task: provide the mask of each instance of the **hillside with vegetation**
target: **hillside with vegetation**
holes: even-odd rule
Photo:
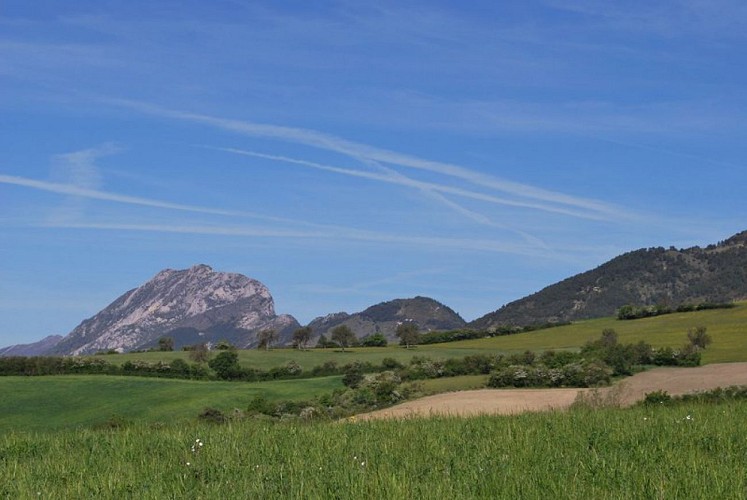
[[[108,421],[157,422],[194,419],[202,408],[213,408],[225,416],[260,413],[272,419],[299,418],[304,409],[313,408],[317,417],[340,418],[351,412],[368,411],[427,394],[485,387],[582,387],[590,385],[589,376],[596,377],[592,384],[608,384],[611,378],[641,370],[635,364],[656,365],[689,364],[689,333],[705,329],[710,340],[696,354],[702,364],[747,360],[747,345],[744,341],[744,326],[747,322],[747,303],[738,303],[734,308],[677,313],[631,321],[620,321],[613,317],[583,321],[574,324],[529,332],[441,344],[421,345],[410,349],[392,345],[380,348],[316,349],[224,350],[210,353],[209,359],[196,363],[192,351],[160,351],[64,358],[3,358],[0,366],[0,391],[4,396],[0,409],[4,416],[0,430],[57,428],[84,425],[107,425]],[[258,397],[264,400],[259,407],[253,400]]]
[[[538,292],[508,304],[470,323],[469,327],[483,330],[508,325],[527,325],[551,322],[562,322],[614,315],[619,308],[628,304],[637,306],[660,305],[675,307],[683,304],[720,303],[747,298],[747,230],[717,244],[683,249],[657,247],[637,250],[622,255],[592,270],[579,274],[547,287]]]
[[[449,307],[431,298],[418,296],[413,298],[405,299],[397,299],[376,304],[362,311],[353,314],[337,313],[314,319],[309,325],[315,338],[324,335],[329,336],[331,331],[341,325],[346,325],[360,338],[380,334],[391,341],[396,341],[396,327],[403,322],[414,322],[422,332],[463,328],[467,322]]]

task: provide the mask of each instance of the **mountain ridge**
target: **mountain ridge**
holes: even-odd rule
[[[286,341],[300,325],[291,315],[275,315],[273,298],[264,284],[240,274],[217,272],[207,265],[199,264],[183,270],[164,269],[142,285],[126,292],[97,314],[85,320],[59,342],[52,350],[52,354],[88,354],[104,350],[126,351],[154,347],[161,336],[172,336],[177,348],[187,344],[199,342],[214,342],[225,338],[239,347],[251,347],[257,344],[256,334],[259,330],[271,328],[277,330],[281,341]]]
[[[684,249],[658,247],[644,248],[624,253],[590,270],[567,278],[508,304],[469,323],[469,328],[488,329],[509,325],[525,326],[535,324],[570,321],[614,315],[619,308],[629,303],[638,306],[659,304],[673,306],[685,303],[716,302],[729,302],[747,297],[747,230],[722,241],[702,248],[697,246]]]
[[[403,321],[415,321],[422,331],[468,328],[486,330],[503,326],[524,326],[614,315],[625,304],[678,306],[683,303],[726,302],[747,298],[747,230],[721,241],[702,248],[697,246],[684,249],[657,247],[643,248],[624,253],[592,269],[567,278],[505,305],[469,323],[447,306],[431,298],[419,296],[382,302],[357,313],[337,312],[318,317],[309,322],[315,340],[340,324],[346,324],[361,338],[380,332],[391,341],[395,340],[396,326]],[[208,265],[200,264],[184,270],[164,269],[144,284],[125,293],[97,314],[85,320],[64,338],[51,336],[35,343],[10,346],[0,349],[0,355],[80,354],[112,349],[121,351],[154,347],[160,336],[173,336],[178,349],[182,345],[226,339],[241,347],[253,347],[257,344],[256,334],[261,329],[272,328],[279,332],[278,345],[290,344],[293,331],[301,326],[291,315],[275,315],[273,297],[262,283],[237,273],[216,273]]]
[[[382,302],[369,307],[362,311],[351,314],[343,312],[334,313],[313,319],[308,325],[312,330],[312,338],[318,338],[323,334],[329,336],[330,331],[337,326],[346,325],[360,338],[379,333],[383,335],[390,341],[396,340],[396,328],[401,322],[412,321],[416,323],[421,331],[442,330],[455,329],[464,327],[467,323],[460,315],[444,304],[429,297],[417,296],[412,298],[403,298]]]

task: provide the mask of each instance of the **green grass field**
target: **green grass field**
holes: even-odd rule
[[[228,411],[234,408],[245,409],[254,397],[261,396],[270,401],[311,399],[318,395],[331,393],[335,388],[343,387],[339,376],[296,380],[285,380],[259,383],[188,381],[182,380],[90,375],[37,377],[0,377],[0,433],[16,429],[35,430],[39,431],[101,424],[113,417],[142,422],[169,422],[193,420],[203,408],[213,407]]]
[[[461,375],[463,376],[448,377],[432,379],[426,379],[415,382],[420,385],[424,394],[433,394],[465,390],[479,389],[484,388],[489,376],[487,375]]]
[[[128,377],[78,375],[37,377],[0,377],[0,498],[546,498],[744,498],[747,491],[747,437],[742,430],[747,416],[747,402],[588,410],[584,409],[503,417],[443,418],[398,421],[336,422],[279,422],[245,419],[218,426],[198,422],[196,416],[205,407],[244,409],[257,394],[271,401],[309,399],[343,386],[339,376],[258,383],[193,381]],[[398,347],[359,349],[344,353],[331,350],[296,351],[285,349],[239,352],[243,365],[267,369],[295,360],[307,369],[333,359],[341,365],[355,360],[377,363],[389,356],[404,362],[416,354],[438,359],[477,353],[509,353],[527,350],[574,349],[599,336],[604,328],[615,328],[622,343],[643,340],[655,346],[681,346],[688,328],[705,325],[714,342],[705,352],[704,362],[747,361],[747,304],[739,304],[738,308],[671,315],[632,321],[601,319],[536,332],[409,349]],[[423,392],[432,393],[480,387],[486,376],[465,376],[421,381]],[[187,354],[178,352],[104,356],[109,362],[122,363],[127,360],[168,361]],[[125,425],[113,429],[105,423],[113,416]]]
[[[606,318],[582,321],[570,325],[525,333],[467,341],[418,346],[408,350],[402,347],[393,345],[385,348],[352,348],[343,352],[338,349],[311,349],[300,351],[292,349],[252,350],[239,350],[239,360],[242,366],[266,370],[295,361],[306,371],[331,360],[341,365],[357,361],[380,364],[383,359],[389,357],[406,364],[414,356],[427,356],[437,359],[466,356],[473,354],[492,354],[521,352],[527,350],[576,349],[589,340],[597,339],[605,328],[615,329],[622,343],[645,341],[656,347],[681,347],[685,342],[688,329],[704,325],[713,339],[713,344],[704,352],[703,363],[742,361],[747,360],[747,303],[741,302],[734,308],[670,314],[651,318],[623,321],[612,318]],[[140,360],[152,362],[163,361],[167,362],[179,358],[187,360],[187,352],[151,352],[96,356],[114,364],[121,364],[128,360]]]
[[[481,349],[511,352],[527,350],[564,349],[577,348],[590,339],[598,339],[603,329],[612,328],[618,333],[619,341],[623,343],[635,343],[642,340],[656,347],[670,346],[677,348],[686,343],[686,334],[688,329],[704,325],[714,342],[703,352],[703,364],[711,363],[743,361],[747,361],[747,303],[741,302],[735,308],[682,313],[678,313],[643,319],[621,321],[614,318],[606,318],[583,321],[570,325],[520,334],[451,343],[451,349]]]
[[[340,377],[288,380],[259,383],[234,383],[82,375],[77,376],[33,377],[0,377],[0,432],[15,429],[49,429],[95,425],[115,416],[140,422],[162,422],[191,419],[204,407],[211,406],[225,411],[245,407],[254,396],[263,395],[269,400],[289,400],[310,399],[341,387]],[[655,346],[679,346],[684,343],[687,329],[701,325],[706,326],[714,341],[702,356],[705,363],[747,360],[747,304],[741,303],[737,308],[668,315],[624,322],[609,318],[586,321],[567,326],[520,334],[443,344],[421,346],[408,350],[398,346],[383,348],[358,348],[345,352],[330,349],[301,351],[286,349],[239,351],[241,364],[266,369],[295,360],[307,370],[332,359],[341,365],[354,361],[368,361],[377,365],[388,356],[405,363],[415,354],[440,359],[479,353],[504,353],[550,349],[576,349],[588,340],[598,338],[604,328],[615,328],[621,342],[646,341]],[[430,393],[477,388],[485,381],[485,376],[468,376],[421,381],[423,392]],[[186,352],[153,352],[101,356],[109,362],[122,363],[127,360],[167,361],[186,357]]]
[[[743,498],[747,489],[747,438],[742,429],[747,416],[747,402],[716,405],[695,404],[682,406],[531,414],[507,417],[445,418],[347,423],[276,424],[248,421],[222,426],[198,424],[158,427],[142,425],[110,430],[71,430],[54,433],[5,433],[0,436],[0,498],[352,498],[475,499],[514,498],[593,499],[644,498]]]
[[[408,349],[398,346],[362,348],[348,348],[344,352],[339,349],[310,349],[301,351],[289,348],[265,350],[238,350],[239,361],[242,366],[265,370],[284,365],[291,361],[295,361],[305,370],[309,370],[316,366],[320,366],[328,361],[334,361],[340,366],[357,361],[362,362],[369,362],[375,365],[381,364],[382,360],[386,358],[393,358],[406,365],[413,356],[429,356],[435,358],[462,357],[472,354],[501,353],[501,349],[478,347],[473,348],[460,346],[455,343],[442,344],[418,346]],[[97,355],[96,357],[117,365],[130,361],[140,360],[151,362],[163,361],[168,362],[175,359],[183,359],[188,362],[188,352],[147,352],[110,355]]]

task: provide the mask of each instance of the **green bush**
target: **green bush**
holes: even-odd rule
[[[346,386],[352,388],[357,388],[363,380],[364,378],[362,367],[360,363],[355,363],[348,366],[342,379],[342,383]]]
[[[218,378],[225,380],[235,379],[241,377],[241,370],[238,363],[238,354],[233,350],[224,350],[208,362],[208,366],[215,372]]]
[[[362,339],[361,345],[365,347],[385,347],[388,345],[388,341],[384,335],[380,333],[375,333],[377,334],[370,335]]]
[[[217,424],[221,424],[226,423],[228,419],[225,414],[221,411],[215,408],[207,407],[201,411],[198,415],[198,419],[201,421],[206,422]]]
[[[393,370],[400,369],[404,367],[404,365],[395,359],[390,357],[387,357],[382,360],[381,366],[386,370]]]
[[[657,391],[646,393],[642,403],[643,404],[648,406],[655,405],[667,404],[671,402],[672,398],[667,391],[657,390]]]

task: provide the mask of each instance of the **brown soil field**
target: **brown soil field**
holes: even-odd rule
[[[488,389],[438,394],[411,401],[386,409],[360,415],[356,418],[367,419],[421,417],[436,415],[452,415],[465,416],[481,414],[512,414],[530,411],[540,411],[566,409],[575,401],[580,393],[592,396],[589,389]],[[628,377],[611,387],[598,390],[594,396],[613,400],[623,406],[629,406],[643,399],[646,393],[662,389],[672,395],[678,395],[734,385],[747,385],[747,363],[724,363],[692,368],[657,368]]]

